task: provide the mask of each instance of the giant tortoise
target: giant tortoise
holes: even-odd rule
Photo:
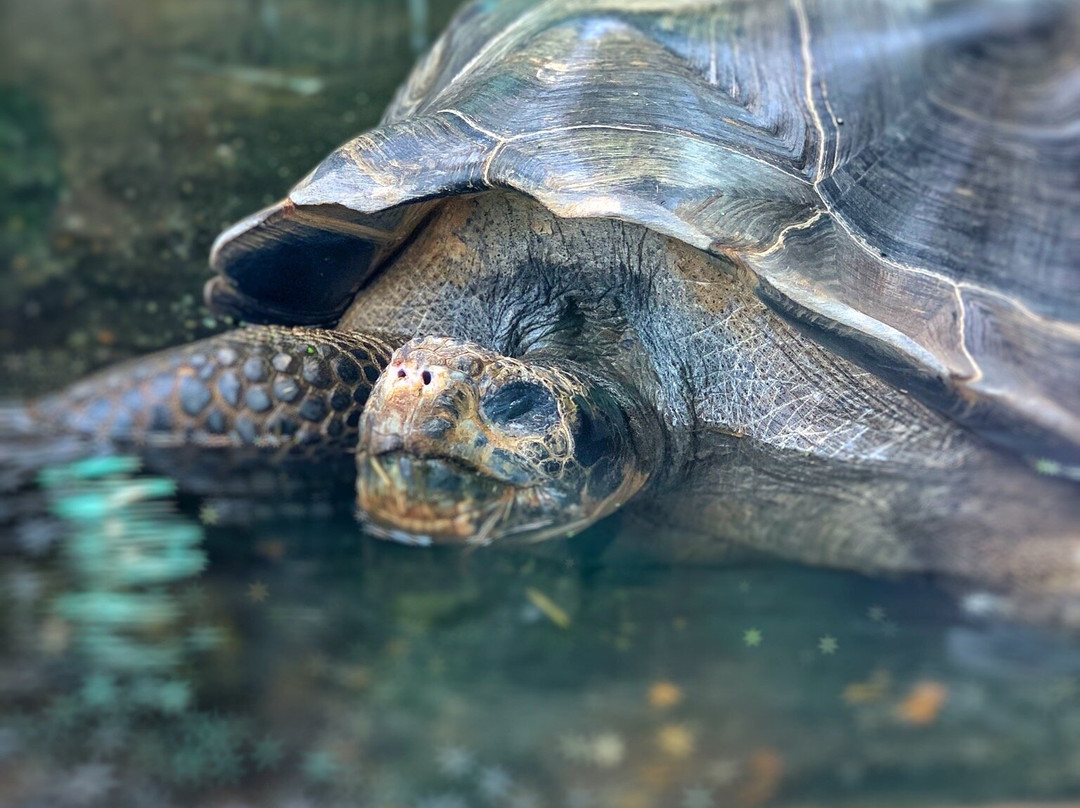
[[[1071,2],[994,0],[481,0],[465,7],[400,89],[379,127],[343,144],[278,203],[234,225],[214,245],[207,303],[247,326],[106,371],[25,408],[21,429],[82,436],[94,451],[139,451],[192,488],[239,500],[312,498],[343,483],[354,492],[358,517],[376,534],[408,542],[481,544],[571,535],[620,510],[619,543],[669,558],[720,559],[736,548],[858,570],[928,571],[1041,594],[1080,593],[1080,130],[1080,6]]]

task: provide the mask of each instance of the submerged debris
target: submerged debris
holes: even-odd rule
[[[897,706],[894,713],[898,719],[904,723],[914,726],[924,726],[934,723],[937,719],[947,699],[948,691],[944,684],[934,681],[922,681],[915,684],[905,698]]]
[[[565,629],[569,627],[572,621],[568,613],[537,588],[529,587],[526,591],[526,595],[532,604],[558,627]]]

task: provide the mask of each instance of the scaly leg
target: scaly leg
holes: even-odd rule
[[[143,456],[151,468],[178,478],[182,487],[194,493],[227,494],[251,490],[254,478],[263,477],[255,487],[263,494],[273,494],[283,476],[310,477],[352,468],[351,451],[356,444],[358,421],[370,391],[400,340],[392,337],[314,329],[261,326],[238,330],[118,365],[30,404],[20,418],[22,431],[60,439],[78,437],[91,453],[131,452]]]

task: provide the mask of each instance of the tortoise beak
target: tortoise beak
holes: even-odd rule
[[[377,454],[362,452],[358,454],[357,503],[361,519],[375,535],[415,544],[448,543],[486,543],[500,514],[505,514],[514,494],[511,487],[450,458],[420,457],[401,451],[390,451]]]
[[[479,417],[479,386],[484,366],[479,357],[485,349],[452,340],[425,338],[408,343],[397,350],[372,390],[361,418],[357,451],[357,500],[360,519],[377,535],[413,543],[455,542],[486,543],[492,539],[512,512],[525,475],[508,460],[493,457],[491,444]]]

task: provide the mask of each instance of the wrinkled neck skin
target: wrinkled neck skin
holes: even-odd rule
[[[619,405],[630,427],[631,447],[648,479],[644,490],[663,484],[672,471],[667,459],[681,453],[677,444],[684,435],[667,427],[661,384],[648,347],[636,326],[648,306],[638,273],[640,262],[624,260],[639,249],[638,243],[613,244],[623,227],[616,222],[590,221],[585,233],[558,233],[559,220],[542,208],[515,195],[488,194],[446,202],[393,261],[360,295],[338,327],[366,331],[382,327],[407,336],[445,336],[477,343],[500,354],[567,371],[606,390]],[[636,311],[625,303],[636,300]]]
[[[1075,485],[1040,479],[1017,460],[1002,456],[953,422],[802,334],[759,300],[749,271],[644,228],[610,219],[560,219],[525,197],[504,192],[444,201],[383,271],[378,273],[340,323],[342,329],[451,337],[472,341],[506,355],[575,369],[610,391],[627,413],[638,463],[649,479],[625,510],[618,546],[632,554],[699,561],[728,558],[737,546],[801,561],[860,569],[933,571],[987,579],[1044,574],[1049,567],[1078,587],[1076,528],[1080,521]]]

